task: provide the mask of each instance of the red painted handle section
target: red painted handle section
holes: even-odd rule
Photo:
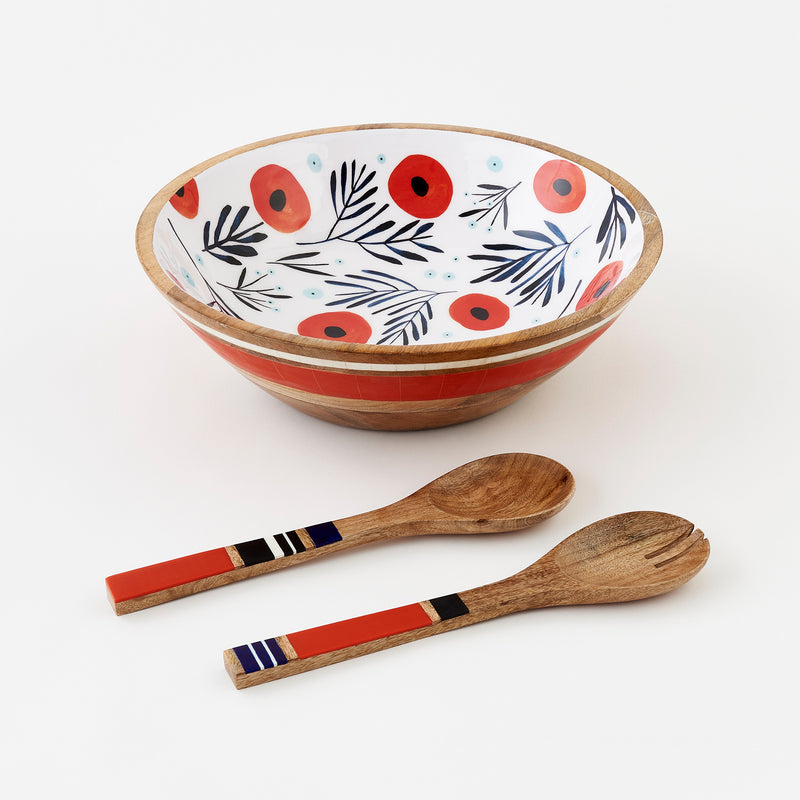
[[[218,548],[117,574],[106,578],[106,583],[110,596],[116,604],[150,594],[234,570],[234,566],[225,548]]]
[[[432,621],[420,603],[410,605],[371,614],[314,628],[291,634],[286,637],[296,652],[298,657],[302,659],[331,652],[432,625]]]

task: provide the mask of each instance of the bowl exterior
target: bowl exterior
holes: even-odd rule
[[[413,430],[440,427],[475,419],[503,408],[559,371],[576,358],[612,324],[617,315],[601,319],[559,338],[545,337],[523,339],[510,346],[458,354],[447,350],[438,357],[415,363],[412,359],[365,359],[357,351],[349,354],[316,352],[310,347],[295,353],[275,342],[258,341],[258,337],[243,338],[198,319],[180,309],[179,313],[192,330],[213,350],[244,376],[275,397],[315,417],[347,426],[380,430]]]
[[[446,129],[507,138],[547,150],[595,171],[630,199],[645,228],[645,244],[638,265],[617,287],[580,311],[531,329],[480,340],[405,347],[333,342],[274,331],[218,312],[190,297],[165,276],[153,254],[152,239],[156,216],[176,190],[207,167],[240,152],[286,138],[262,141],[217,157],[176,178],[154,197],[141,217],[137,231],[137,251],[147,273],[178,314],[203,341],[244,376],[280,400],[314,417],[346,426],[379,430],[414,430],[440,427],[479,418],[509,405],[574,360],[613,323],[650,274],[661,252],[661,228],[654,211],[640,193],[623,179],[587,159],[543,143],[488,131],[450,127]],[[358,127],[437,127],[383,125]],[[310,131],[296,136],[315,135],[323,131]]]

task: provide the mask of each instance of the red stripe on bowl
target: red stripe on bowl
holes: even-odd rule
[[[327,396],[375,401],[420,401],[457,398],[487,393],[540,378],[563,367],[578,356],[612,324],[613,321],[582,339],[552,351],[512,364],[501,363],[473,370],[457,372],[410,375],[392,372],[367,374],[341,373],[321,369],[276,362],[267,357],[243,350],[216,339],[191,325],[192,330],[216,352],[237,368],[256,377],[284,386]]]

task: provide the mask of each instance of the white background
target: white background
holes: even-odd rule
[[[3,635],[0,779],[14,797],[110,797],[477,798],[488,797],[709,798],[788,797],[796,786],[797,722],[797,294],[797,46],[782,4],[594,2],[537,4],[476,2],[330,3],[89,2],[18,4],[4,15],[2,210],[2,389]],[[155,191],[185,168],[241,143],[317,127],[380,121],[437,122],[489,128],[551,142],[608,165],[642,191],[662,218],[666,249],[653,275],[617,323],[573,365],[515,405],[483,420],[437,431],[397,434],[349,430],[308,418],[258,391],[194,338],[149,284],[134,255],[133,232],[140,211]],[[694,581],[669,596],[627,605],[545,610],[509,617],[237,693],[222,668],[223,648],[468,588],[517,572],[574,530],[605,516],[638,508],[678,513],[702,527],[713,545],[710,562]],[[382,506],[464,461],[503,451],[530,451],[554,457],[574,471],[575,499],[557,518],[520,533],[491,537],[421,538],[336,556],[125,617],[114,617],[104,594],[104,576],[147,563]]]

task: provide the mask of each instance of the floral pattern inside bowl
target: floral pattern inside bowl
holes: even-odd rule
[[[644,238],[642,223],[629,200],[597,173],[545,150],[490,135],[438,129],[377,128],[322,133],[276,142],[237,154],[206,169],[179,189],[161,211],[154,227],[153,250],[162,269],[191,297],[225,314],[278,331],[336,341],[409,346],[478,339],[523,330],[556,320],[605,296],[628,275],[641,255]]]

